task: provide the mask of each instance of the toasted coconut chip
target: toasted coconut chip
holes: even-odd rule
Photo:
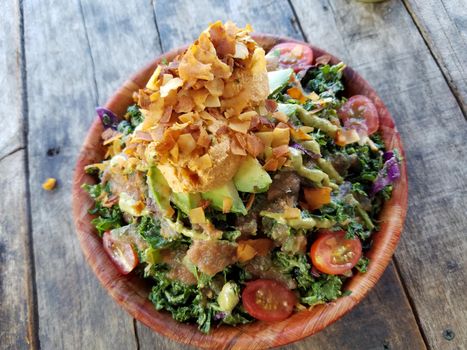
[[[238,119],[242,121],[251,121],[252,118],[258,115],[256,111],[249,111],[241,113],[238,117]]]
[[[272,113],[272,117],[279,121],[279,122],[286,123],[288,122],[289,118],[285,113],[279,111]]]
[[[170,151],[171,152],[169,152],[172,158],[175,162],[177,162],[179,158],[179,147],[177,142]]]
[[[223,94],[224,88],[224,80],[219,78],[217,78],[210,81],[206,82],[204,86],[208,90],[211,95],[216,96],[220,96]]]
[[[262,132],[258,132],[254,134],[262,141],[262,142],[265,147],[270,147],[272,143],[273,137],[274,136],[272,131],[264,131]]]
[[[122,138],[123,134],[119,133],[120,132],[115,132],[113,136],[107,139],[103,142],[103,145],[107,145],[113,142]]]
[[[234,33],[228,33],[225,28],[219,20],[210,26],[209,30],[210,38],[215,48],[217,53],[220,57],[224,57],[228,55],[232,55],[236,52],[235,43],[235,38]]]
[[[284,157],[286,156],[278,158],[278,160],[277,169],[278,169],[282,168],[288,159],[288,157]]]
[[[264,152],[265,145],[264,144],[262,140],[262,139],[255,135],[252,135],[248,134],[247,137],[247,142],[246,149],[249,154],[255,158]]]
[[[325,65],[329,63],[331,59],[331,56],[327,54],[323,54],[325,55],[320,56],[315,59],[315,64],[318,65]]]
[[[267,111],[271,113],[276,111],[278,106],[278,104],[275,100],[271,99],[267,99],[265,102],[265,106],[267,110]]]
[[[273,157],[278,158],[283,156],[288,155],[289,151],[289,147],[287,143],[286,145],[283,145],[276,147],[273,148]]]
[[[240,42],[237,41],[235,47],[235,52],[233,56],[234,58],[245,59],[249,56],[249,51],[247,47],[244,43]]]
[[[263,169],[267,171],[276,171],[278,168],[279,163],[278,159],[272,158],[270,158],[270,159],[266,161],[267,162],[263,165]]]
[[[275,147],[283,145],[288,145],[290,141],[290,129],[288,128],[284,128],[276,127],[273,131],[273,138],[271,143],[272,147]]]
[[[245,150],[240,144],[236,138],[233,138],[230,143],[231,152],[235,155],[246,156],[247,154]]]
[[[178,119],[183,123],[192,123],[194,120],[194,114],[193,112],[189,112],[178,116]]]
[[[138,130],[136,131],[135,131],[134,135],[131,141],[132,142],[142,141],[146,141],[150,142],[153,140],[152,135],[148,132]]]
[[[229,121],[229,128],[235,131],[245,134],[247,133],[250,127],[251,123],[249,120],[243,121],[235,120],[235,119]]]
[[[156,91],[159,87],[159,77],[161,73],[162,68],[159,64],[148,81],[146,85],[146,88]]]
[[[104,141],[113,138],[115,136],[121,134],[118,131],[111,128],[107,128],[102,132],[101,137]]]
[[[179,147],[181,153],[187,155],[191,153],[196,147],[196,142],[192,135],[189,133],[185,134],[183,134],[178,137],[177,143]]]
[[[205,107],[220,107],[221,105],[220,100],[218,96],[210,95],[208,95],[205,102]]]
[[[236,133],[232,136],[236,138],[240,146],[244,149],[246,149],[247,145],[246,136],[248,136],[243,134],[237,133]]]
[[[167,106],[169,107],[166,107],[160,120],[159,123],[164,124],[165,124],[169,123],[171,118],[172,114],[173,107],[171,106]]]
[[[211,139],[209,135],[204,128],[200,128],[200,132],[199,136],[197,140],[197,144],[202,147],[206,147],[205,148],[209,147],[211,143]]]
[[[205,170],[211,168],[213,165],[212,160],[209,154],[204,154],[203,156],[199,157],[196,161],[196,165],[198,170]]]
[[[205,80],[211,80],[215,77],[211,71],[211,64],[205,64],[197,60],[194,54],[197,50],[196,46],[192,45],[183,56],[180,62],[178,71],[181,78],[186,81],[188,85],[193,85],[198,79]]]
[[[171,91],[176,90],[182,86],[183,84],[183,80],[177,77],[176,78],[172,78],[163,84],[160,88],[160,93],[161,97],[165,97],[168,96]],[[164,77],[168,76],[169,75],[164,75]]]
[[[138,97],[138,101],[137,102],[140,107],[144,109],[149,107],[149,106],[151,103],[150,95],[146,94],[144,91],[140,90]]]

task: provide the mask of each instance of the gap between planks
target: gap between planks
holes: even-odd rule
[[[393,255],[392,261],[393,261],[395,268],[396,275],[399,280],[409,304],[411,311],[414,316],[416,323],[426,348],[429,350],[432,348],[424,331],[420,320],[420,316],[417,310],[414,302],[412,297],[409,292],[405,282],[402,276],[397,258]]]
[[[418,31],[426,46],[442,75],[448,86],[450,91],[454,97],[463,115],[465,120],[467,121],[467,108],[457,88],[449,78],[446,74],[443,68],[442,60],[438,58],[433,48],[430,44],[428,37],[429,34],[424,30],[414,10],[407,0],[402,0],[402,4],[408,13]]]
[[[23,120],[23,146],[25,154],[24,159],[26,202],[26,228],[27,234],[24,241],[25,259],[25,265],[29,267],[29,272],[25,279],[28,303],[27,307],[28,311],[28,342],[31,349],[40,349],[39,328],[39,321],[37,297],[34,250],[33,244],[31,205],[31,195],[29,183],[30,174],[29,167],[29,152],[27,147],[29,127],[29,114],[27,84],[27,77],[25,47],[24,15],[23,8],[23,0],[17,0],[19,32],[20,34],[19,43],[18,66],[20,77],[20,90],[21,112]]]

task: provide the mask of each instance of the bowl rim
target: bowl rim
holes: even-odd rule
[[[385,270],[390,261],[399,241],[407,210],[408,188],[405,155],[400,136],[393,119],[386,107],[369,83],[350,67],[344,69],[344,79],[353,83],[345,88],[353,90],[356,84],[358,91],[372,99],[376,106],[380,117],[380,128],[386,148],[398,148],[403,158],[401,165],[401,178],[394,185],[392,198],[384,205],[380,215],[380,230],[374,234],[374,243],[368,254],[371,260],[368,270],[365,274],[358,274],[351,278],[347,286],[353,293],[349,295],[341,297],[334,302],[315,306],[312,309],[298,312],[285,321],[270,324],[259,321],[250,324],[238,326],[222,326],[211,330],[210,334],[203,334],[193,325],[176,322],[167,312],[156,311],[148,298],[143,280],[132,274],[126,276],[120,275],[104,251],[99,237],[90,223],[91,215],[87,212],[93,202],[80,186],[85,183],[95,182],[84,170],[84,166],[102,158],[102,146],[99,138],[103,128],[97,115],[88,132],[77,160],[73,179],[72,194],[73,217],[76,231],[85,259],[100,282],[114,300],[133,317],[160,334],[178,342],[208,349],[260,349],[281,346],[297,341],[320,331],[346,314],[357,305],[374,286]],[[118,114],[130,104],[133,91],[144,85],[158,63],[165,59],[169,60],[186,49],[187,45],[168,52],[159,56],[141,69],[128,80],[110,97],[105,106]],[[262,47],[269,48],[281,42],[295,42],[309,46],[317,56],[329,55],[333,64],[341,61],[335,56],[318,47],[296,39],[268,34],[257,33],[252,35]]]

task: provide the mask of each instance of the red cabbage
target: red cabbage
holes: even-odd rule
[[[372,194],[375,194],[382,190],[385,187],[393,183],[400,178],[400,169],[397,158],[393,151],[388,151],[383,154],[383,159],[385,162],[383,166],[373,184],[372,190]]]
[[[320,158],[320,155],[312,152],[303,147],[301,144],[297,143],[294,143],[290,146],[296,149],[301,151],[313,159],[317,159]]]
[[[105,129],[110,128],[116,130],[119,122],[119,118],[111,111],[110,110],[103,107],[98,107],[97,106],[96,111]]]

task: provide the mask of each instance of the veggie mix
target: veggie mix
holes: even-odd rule
[[[122,119],[106,108],[98,108],[97,112],[105,128],[102,136],[107,152],[103,162],[87,166],[86,170],[98,178],[97,184],[83,186],[95,202],[93,224],[102,238],[105,251],[122,274],[135,273],[149,279],[153,286],[149,298],[156,309],[169,311],[175,320],[182,322],[196,322],[203,333],[220,324],[234,325],[248,323],[256,319],[271,322],[285,320],[295,311],[333,300],[351,291],[343,291],[343,282],[354,274],[365,272],[370,261],[363,254],[371,246],[371,236],[378,226],[378,214],[385,200],[390,198],[393,184],[400,176],[398,150],[386,150],[380,137],[378,112],[370,98],[359,95],[344,98],[345,87],[342,79],[344,64],[331,65],[327,56],[315,57],[308,46],[295,43],[279,43],[266,54],[250,36],[251,28],[238,28],[232,23],[215,22],[186,51],[170,62],[161,62],[144,88],[135,93],[134,102]]]

